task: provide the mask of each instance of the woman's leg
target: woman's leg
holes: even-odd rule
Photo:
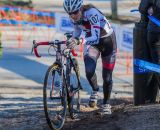
[[[102,46],[101,52],[102,64],[102,69],[103,85],[103,95],[104,93],[103,103],[100,110],[101,114],[111,114],[112,112],[111,113],[110,96],[111,94],[113,81],[112,80],[112,74],[114,67],[116,59],[116,53],[117,47],[115,34],[113,33],[110,37],[104,38],[100,40],[100,42]]]
[[[112,73],[114,68],[116,57],[115,53],[112,53],[111,55],[104,57],[102,57],[102,63],[103,67],[102,71],[103,83],[103,93],[104,95],[103,104],[109,104],[110,95],[111,95],[113,81],[112,80]]]
[[[97,104],[98,95],[97,93],[99,89],[98,85],[97,84],[97,77],[95,71],[98,57],[99,57],[100,52],[94,47],[90,46],[87,51],[86,55],[84,56],[84,60],[85,66],[86,76],[92,88],[93,92],[91,94],[89,102],[89,106],[91,107],[95,107]]]
[[[94,47],[90,46],[87,51],[87,52],[84,56],[85,69],[86,75],[87,78],[93,90],[94,91],[98,91],[99,89],[98,85],[97,84],[97,77],[95,72],[98,56],[99,58],[100,52]]]
[[[105,38],[102,40],[101,41],[103,45],[103,49],[101,53],[102,62],[102,66],[103,70],[102,68],[103,85],[103,91],[104,95],[103,104],[109,104],[109,101],[112,89],[112,83],[113,85],[112,77],[112,73],[115,65],[116,57],[116,52],[117,48],[115,35],[114,33],[109,37]]]

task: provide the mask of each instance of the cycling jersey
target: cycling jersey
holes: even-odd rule
[[[101,38],[110,36],[113,32],[113,29],[112,29],[110,24],[103,14],[97,9],[92,7],[87,10],[86,9],[83,13],[83,16],[81,22],[77,23],[74,23],[74,26],[75,30],[73,34],[73,37],[77,37],[78,38],[80,37],[84,39],[86,45],[94,45],[99,43],[99,39]]]

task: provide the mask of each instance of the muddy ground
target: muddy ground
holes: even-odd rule
[[[158,104],[143,106],[141,106],[137,107],[133,106],[132,99],[115,99],[111,101],[112,105],[112,111],[113,111],[112,115],[100,115],[98,114],[98,110],[97,108],[93,109],[89,108],[86,103],[82,103],[81,106],[81,111],[77,120],[72,120],[68,117],[67,117],[63,130],[159,130],[160,128],[160,105]],[[41,98],[32,98],[30,99],[25,99],[26,101],[26,105],[25,103],[19,104],[14,104],[11,102],[0,106],[1,111],[0,112],[0,130],[49,130],[49,128],[46,122],[44,115],[43,108],[43,104],[40,102],[39,103],[29,102],[35,100],[37,101],[41,101]],[[9,100],[11,101],[11,99],[7,98],[0,97],[1,101],[5,101]],[[22,100],[24,99],[12,99],[12,101]],[[4,110],[1,109],[5,108]]]

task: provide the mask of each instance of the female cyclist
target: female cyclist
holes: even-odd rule
[[[117,50],[115,34],[110,24],[106,18],[97,8],[92,5],[83,5],[83,0],[64,0],[64,1],[63,5],[66,12],[68,13],[70,18],[74,25],[74,30],[72,38],[70,38],[68,43],[68,48],[72,48],[76,45],[82,44],[82,40],[84,44],[84,59],[86,76],[92,88],[93,92],[92,92],[90,97],[89,104],[90,107],[94,107],[97,105],[97,101],[99,88],[97,84],[97,77],[95,72],[97,61],[100,55],[101,57],[103,70],[102,68],[103,86],[103,92],[104,96],[103,103],[101,106],[100,112],[104,113],[105,114],[111,114],[111,108],[110,101],[109,103],[112,87],[112,73],[114,68],[116,57],[116,48]]]

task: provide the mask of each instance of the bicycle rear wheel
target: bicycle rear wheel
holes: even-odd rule
[[[72,66],[68,66],[66,73],[67,77],[67,81],[70,92],[68,93],[71,94],[71,92],[75,90],[79,87],[78,80],[79,76],[78,63],[76,59],[72,59],[74,64],[74,66],[70,65]],[[74,94],[69,96],[68,107],[69,105],[69,110],[71,118],[73,118],[73,119],[77,117],[77,115],[80,111],[80,90],[77,90]],[[77,75],[76,73],[77,70]],[[75,66],[75,70],[74,68]]]
[[[67,107],[67,96],[66,89],[64,81],[62,71],[61,73],[61,69],[57,64],[53,64],[55,65],[50,66],[45,76],[43,91],[43,99],[45,115],[47,122],[51,129],[56,130],[58,130],[62,128],[64,124],[65,120],[66,113]]]

